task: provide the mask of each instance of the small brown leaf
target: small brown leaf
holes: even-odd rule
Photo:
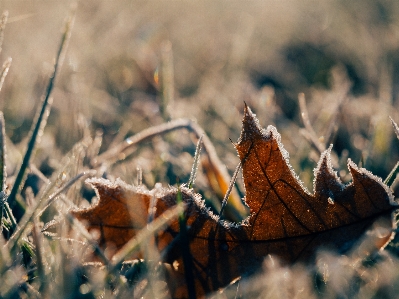
[[[315,171],[314,194],[309,193],[296,176],[288,161],[288,154],[284,149],[280,141],[280,135],[274,127],[270,126],[265,130],[261,128],[254,114],[247,106],[244,112],[243,127],[239,141],[235,144],[243,166],[243,174],[246,191],[245,203],[250,207],[251,215],[244,221],[238,224],[223,221],[207,209],[202,198],[189,189],[182,186],[181,191],[183,199],[186,203],[186,214],[190,250],[193,261],[193,270],[197,297],[225,286],[238,277],[252,274],[259,269],[265,256],[272,254],[287,263],[312,260],[317,249],[324,248],[346,253],[353,246],[378,217],[384,220],[379,224],[384,228],[375,239],[374,249],[383,248],[393,236],[393,224],[391,213],[397,206],[391,191],[379,178],[362,168],[358,168],[352,161],[348,160],[348,167],[353,179],[352,183],[344,185],[332,168],[330,158],[331,147],[323,153]],[[88,222],[88,230],[98,229],[101,236],[100,243],[103,247],[108,243],[112,243],[119,249],[141,229],[146,226],[148,219],[148,209],[152,198],[157,198],[155,217],[159,216],[167,209],[176,204],[177,188],[148,190],[138,187],[128,186],[120,180],[113,184],[103,179],[88,180],[94,187],[99,197],[98,204],[86,210],[77,211],[73,213],[77,218]],[[156,234],[156,245],[163,255],[163,262],[178,265],[175,277],[184,277],[183,262],[180,243],[174,241],[179,234],[179,224],[177,220],[172,222],[167,229]],[[186,284],[169,283],[173,298],[187,298]]]

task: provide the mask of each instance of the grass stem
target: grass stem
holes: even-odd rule
[[[30,160],[39,134],[44,128],[48,114],[48,107],[50,102],[50,98],[54,85],[56,77],[60,68],[62,64],[64,51],[65,51],[70,36],[73,23],[73,16],[66,23],[66,25],[57,54],[56,59],[54,66],[53,72],[49,80],[44,99],[39,113],[36,121],[34,125],[28,145],[20,168],[16,177],[15,181],[8,199],[8,201],[11,207],[17,207],[16,202],[16,197],[19,190],[23,182],[25,175],[26,170],[29,165]]]

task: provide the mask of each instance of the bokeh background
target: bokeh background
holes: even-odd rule
[[[262,126],[275,125],[282,136],[282,142],[290,154],[290,162],[306,186],[312,189],[313,171],[320,154],[309,140],[309,132],[304,130],[298,102],[298,93],[305,93],[309,118],[319,142],[325,147],[327,142],[333,142],[333,162],[343,180],[348,181],[346,162],[348,157],[384,179],[398,160],[399,144],[388,116],[399,122],[399,2],[394,0],[274,1],[78,1],[76,18],[65,60],[53,93],[54,102],[51,114],[33,162],[45,175],[50,174],[65,153],[84,136],[86,130],[103,136],[101,153],[127,137],[149,127],[182,117],[194,120],[207,132],[228,172],[232,173],[239,160],[229,139],[236,141],[239,136],[244,100],[258,116]],[[0,95],[0,110],[4,111],[9,142],[8,172],[11,177],[19,165],[33,118],[45,90],[59,44],[64,22],[70,11],[71,3],[67,1],[0,1],[0,10],[9,10],[9,20],[5,30],[1,61],[12,56],[12,65]],[[136,183],[137,166],[143,169],[143,181],[151,189],[156,182],[175,185],[177,176],[185,182],[190,174],[196,139],[184,130],[145,143],[126,161],[110,166],[109,174]],[[203,176],[199,174],[198,187],[207,198],[213,197]]]

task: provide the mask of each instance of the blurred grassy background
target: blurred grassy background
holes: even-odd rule
[[[334,162],[344,181],[348,179],[345,166],[347,156],[384,179],[398,160],[399,145],[389,120],[389,114],[398,122],[399,88],[399,2],[394,0],[276,1],[102,1],[86,0],[78,3],[75,23],[67,55],[53,94],[54,102],[52,111],[34,162],[47,175],[59,162],[61,156],[83,137],[86,128],[103,135],[102,152],[124,138],[151,126],[182,117],[193,119],[207,132],[231,174],[239,161],[229,139],[238,140],[241,124],[244,100],[259,117],[262,126],[275,125],[282,136],[282,141],[291,156],[291,163],[308,188],[312,188],[313,171],[319,156],[301,132],[302,124],[297,97],[300,92],[305,92],[310,120],[321,143],[326,142],[329,127],[336,127],[333,150],[335,154]],[[8,171],[12,176],[19,164],[30,126],[50,73],[64,22],[70,8],[69,1],[1,1],[0,9],[9,11],[1,60],[12,57],[13,62],[0,96],[0,108],[5,114],[7,134],[15,145],[9,144]],[[176,132],[140,147],[131,159],[112,166],[109,173],[132,183],[136,181],[136,167],[143,168],[143,181],[151,188],[157,182],[174,184],[178,175],[182,181],[188,180],[196,142],[186,133]],[[207,191],[204,177],[199,175],[198,186],[206,196],[212,197],[212,193]]]
[[[95,144],[101,142],[100,152],[105,152],[126,138],[145,129],[181,117],[192,119],[204,129],[216,148],[217,153],[231,174],[239,161],[231,140],[236,141],[240,133],[244,100],[257,115],[263,127],[274,124],[281,134],[284,146],[290,154],[291,163],[305,185],[312,190],[313,171],[322,149],[333,143],[333,163],[343,181],[350,181],[346,166],[347,157],[384,179],[399,159],[399,144],[388,116],[399,122],[399,2],[394,0],[268,1],[122,1],[86,0],[78,2],[74,27],[63,66],[56,82],[52,111],[31,164],[49,178],[56,168],[62,173],[52,179],[57,186],[88,166],[89,156],[96,157]],[[0,109],[4,112],[7,136],[7,169],[10,186],[21,163],[31,125],[51,73],[64,22],[70,11],[71,1],[5,1],[0,1],[0,11],[9,10],[0,62],[12,57],[12,65],[0,94]],[[330,297],[397,298],[398,243],[396,239],[389,247],[396,256],[388,257],[385,250],[374,267],[361,266],[356,254],[348,258],[321,254],[315,267],[318,274],[298,267],[287,269],[266,261],[263,276],[245,281],[239,286],[243,293],[264,292],[260,297],[283,298],[287,297],[322,298]],[[188,181],[197,139],[185,130],[154,138],[140,145],[131,156],[108,167],[103,175],[110,178],[120,177],[129,184],[136,183],[138,166],[143,172],[143,181],[151,190],[157,181],[165,185]],[[95,292],[111,294],[109,287],[104,287],[103,271],[94,270],[96,275],[89,276],[93,283],[77,280],[83,274],[78,247],[45,240],[43,257],[51,267],[36,278],[35,263],[25,265],[33,282],[33,288],[50,283],[48,294],[69,298],[93,298]],[[223,195],[210,188],[202,166],[194,189],[209,200],[221,199]],[[29,199],[30,185],[34,194],[47,181],[32,167],[22,194]],[[95,195],[91,189],[73,186],[66,197],[78,205],[83,197],[89,200]],[[310,121],[316,133],[304,129],[298,97],[304,92]],[[56,207],[44,214],[40,221],[47,222],[59,214]],[[8,284],[18,292],[20,281],[13,278],[14,282]],[[84,146],[77,146],[71,155],[66,155],[82,138]],[[233,285],[231,296],[225,291],[227,297],[236,297],[238,288]],[[2,279],[6,282],[0,289],[1,294],[7,293],[7,279]],[[131,288],[125,287],[127,298],[132,296]],[[5,273],[21,271],[18,262],[15,270]],[[93,144],[86,136],[96,137]]]

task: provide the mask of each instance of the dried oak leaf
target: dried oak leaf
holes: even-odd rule
[[[358,168],[352,161],[348,160],[348,167],[353,179],[352,183],[344,186],[332,168],[330,158],[331,147],[323,153],[314,172],[314,194],[309,193],[302,185],[289,164],[288,155],[280,141],[280,135],[274,127],[270,126],[265,130],[261,128],[254,114],[246,107],[244,113],[242,133],[236,147],[243,166],[243,174],[246,193],[245,202],[250,208],[251,215],[242,222],[237,224],[222,220],[207,209],[202,198],[192,190],[182,186],[181,191],[183,199],[186,203],[185,213],[187,221],[190,252],[193,260],[193,272],[197,297],[225,286],[238,277],[251,274],[260,267],[265,256],[272,255],[287,263],[310,260],[321,247],[342,252],[349,250],[377,218],[383,219],[379,224],[382,228],[379,235],[375,237],[375,249],[382,248],[393,238],[394,223],[391,212],[398,207],[391,191],[379,178],[362,168]],[[100,202],[88,209],[72,212],[78,219],[86,221],[89,230],[96,229],[100,231],[100,245],[114,244],[118,250],[141,229],[147,225],[150,202],[153,198],[157,199],[154,217],[158,217],[166,210],[176,204],[177,189],[172,187],[165,189],[160,188],[148,191],[140,187],[129,186],[119,180],[113,184],[103,179],[89,180],[96,190]],[[179,234],[179,225],[177,220],[156,235],[156,244],[159,250],[163,252],[164,262],[177,265],[177,274],[184,278],[183,262],[179,242],[172,242]],[[186,284],[170,282],[170,290],[173,298],[187,298]]]

